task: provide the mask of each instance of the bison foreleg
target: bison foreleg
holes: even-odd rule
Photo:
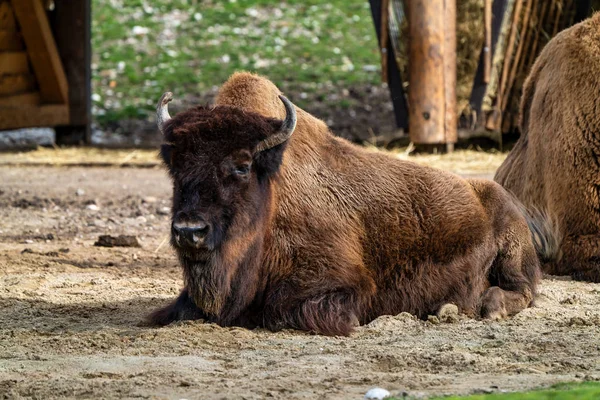
[[[165,307],[156,310],[147,317],[147,322],[152,325],[164,326],[176,321],[185,320],[193,320],[200,319],[205,317],[201,310],[196,306],[188,294],[187,289],[184,289],[176,300]]]
[[[339,335],[347,336],[359,323],[360,310],[358,297],[349,290],[339,290],[334,292],[301,299],[296,298],[278,299],[271,304],[279,304],[279,307],[266,307],[264,322],[267,328],[275,331],[286,328],[290,328],[308,331],[319,334],[332,336]]]

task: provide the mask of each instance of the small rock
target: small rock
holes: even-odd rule
[[[54,236],[52,233],[49,233],[45,236],[46,240],[54,240],[55,237]]]
[[[149,196],[142,198],[142,203],[148,203],[148,204],[157,202],[157,198],[152,196]]]
[[[171,211],[170,207],[162,207],[157,210],[157,214],[162,215],[169,215]]]
[[[98,211],[100,208],[95,204],[88,204],[86,207],[86,209],[93,211]]]
[[[83,189],[79,188],[76,191],[76,196],[81,196],[85,195],[85,191]]]
[[[21,251],[21,254],[34,254],[35,252],[30,248],[26,248]]]
[[[441,322],[452,323],[458,322],[458,314],[459,316],[458,308],[456,305],[449,303],[443,305],[439,310],[437,314],[438,317]]]
[[[138,216],[136,219],[137,222],[141,224],[143,224],[147,222],[147,219],[143,216]]]
[[[141,247],[138,241],[136,236],[125,235],[121,235],[116,237],[109,235],[102,235],[94,244],[94,246],[105,247]]]
[[[391,396],[390,392],[384,389],[380,388],[372,388],[365,394],[364,399],[367,400],[379,400],[387,398]]]
[[[68,248],[59,248],[59,250],[58,251],[62,253],[69,253],[70,249]]]
[[[104,228],[102,227],[106,227],[106,223],[100,219],[95,219],[93,223],[94,226]]]
[[[432,315],[428,315],[428,319],[427,317],[428,322],[432,323],[433,324],[438,324],[440,323],[440,319],[436,316]]]

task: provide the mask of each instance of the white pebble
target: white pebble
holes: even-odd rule
[[[99,209],[99,207],[95,204],[89,204],[85,207],[89,210],[94,211],[98,211]]]
[[[79,196],[83,196],[85,193],[86,192],[82,189],[80,188],[76,190],[76,195]]]
[[[372,388],[365,394],[364,399],[367,400],[379,400],[384,399],[391,396],[390,392],[384,389],[380,388]]]

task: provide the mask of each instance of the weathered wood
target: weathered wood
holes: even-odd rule
[[[456,29],[457,12],[456,5],[456,0],[444,0],[444,13],[445,30],[443,58],[444,66],[444,74],[445,106],[444,115],[445,119],[444,132],[444,142],[447,146],[447,152],[453,151],[453,144],[457,142],[457,130],[458,126],[456,89],[457,81],[457,63],[456,50],[457,46]]]
[[[387,83],[388,81],[388,68],[387,63],[388,59],[387,52],[389,33],[389,0],[382,0],[381,17],[381,33],[380,42],[381,62],[381,66],[382,82]]]
[[[33,127],[54,126],[68,123],[69,119],[69,110],[67,105],[43,105],[41,106],[22,106],[15,108],[0,108],[0,130]]]
[[[24,52],[0,52],[0,75],[7,74],[18,74],[25,73],[29,72],[29,69],[27,53],[23,51]]]
[[[17,31],[17,27],[12,7],[10,2],[6,1],[0,1],[0,31],[8,31],[13,32]]]
[[[0,75],[0,96],[6,96],[26,92],[32,91],[35,87],[35,78],[30,74],[20,74],[18,75]]]
[[[489,82],[485,82],[484,78],[485,48],[481,52],[477,71],[475,77],[469,103],[472,111],[468,125],[471,129],[484,125],[484,110],[492,107],[488,105],[490,95],[494,93],[498,83],[499,71],[506,43],[506,37],[503,33],[509,31],[509,18],[504,18],[505,15],[511,15],[515,0],[493,0],[492,7],[492,45],[490,50],[491,58],[491,69]]]
[[[499,105],[502,114],[504,114],[510,98],[510,94],[514,84],[517,73],[521,64],[521,59],[524,46],[529,43],[530,32],[531,32],[530,22],[533,6],[533,0],[526,0],[523,19],[522,28],[520,34],[520,39],[515,53],[513,57],[513,61],[511,65],[510,70],[506,84],[505,89],[501,94]]]
[[[409,27],[410,31],[409,62],[410,87],[409,94],[409,133],[412,142],[419,145],[445,143],[445,112],[446,106],[444,73],[444,52],[445,30],[444,13],[439,11],[444,10],[444,0],[412,0],[409,9]]]
[[[0,51],[14,51],[23,50],[24,48],[22,37],[18,32],[0,30]]]
[[[388,80],[388,85],[394,110],[394,114],[397,127],[407,131],[408,129],[408,110],[407,101],[403,87],[403,80],[397,64],[395,58],[393,46],[388,42],[387,51],[387,62],[388,70],[387,74]],[[375,26],[376,36],[379,41],[381,38],[381,12],[382,0],[369,0],[372,18]],[[379,44],[381,49],[381,42]]]
[[[14,109],[20,108],[24,106],[34,106],[40,104],[40,96],[39,92],[31,92],[4,97],[0,97],[0,114],[8,114],[12,113]]]
[[[483,80],[485,84],[489,83],[491,75],[492,59],[492,0],[484,0],[484,33],[485,37],[484,44],[484,50],[483,48],[484,56],[483,60],[484,62],[484,67]]]
[[[66,76],[63,68],[43,5],[39,0],[13,0],[12,5],[23,36],[31,63],[39,85],[41,96],[43,103],[68,104],[68,85]]]
[[[90,0],[74,0],[70,1],[56,1],[54,10],[50,14],[50,22],[55,38],[59,52],[69,84],[69,96],[70,116],[69,127],[56,127],[56,142],[60,144],[75,143],[84,143],[89,144],[91,140],[91,132],[90,128],[91,118],[91,11]]]

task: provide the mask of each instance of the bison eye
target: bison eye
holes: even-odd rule
[[[250,165],[239,165],[241,166],[236,166],[234,172],[237,175],[243,176],[247,175],[250,171]]]

